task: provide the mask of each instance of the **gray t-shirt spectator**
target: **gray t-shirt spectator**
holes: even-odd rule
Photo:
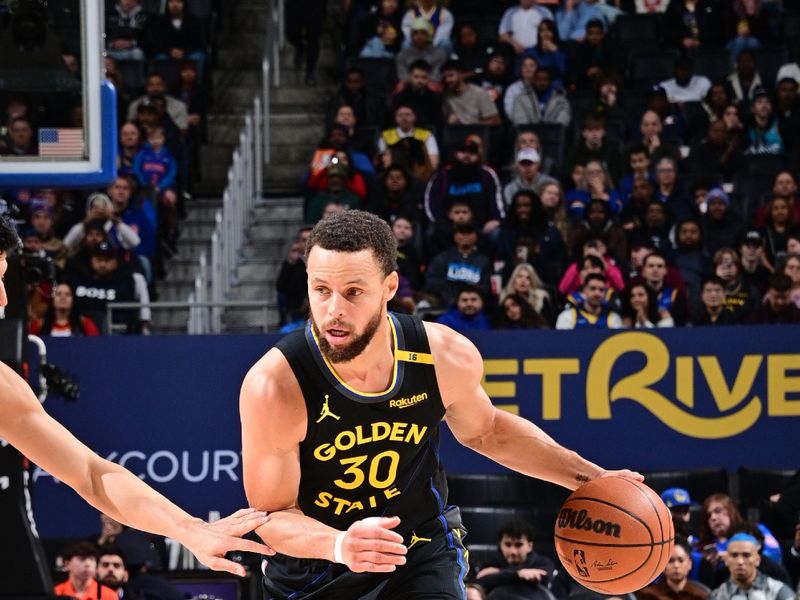
[[[419,49],[413,46],[409,46],[398,53],[396,57],[397,71],[397,76],[399,80],[403,81],[408,80],[410,65],[418,60],[424,60],[431,66],[430,79],[437,81],[441,81],[441,68],[448,58],[446,51],[439,47],[429,45],[422,49]]]
[[[498,115],[497,108],[487,91],[473,84],[467,84],[465,92],[459,95],[448,92],[444,95],[445,105],[445,117],[449,118],[452,113],[456,115],[460,124],[471,125],[480,124],[482,120],[493,117]]]

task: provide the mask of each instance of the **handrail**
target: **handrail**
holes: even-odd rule
[[[262,87],[256,93],[250,111],[246,114],[237,147],[234,151],[223,196],[223,207],[215,214],[215,229],[212,235],[210,265],[205,253],[200,256],[198,274],[193,291],[186,301],[199,308],[210,303],[211,312],[191,310],[187,326],[187,333],[221,333],[223,328],[223,309],[235,306],[227,299],[236,281],[236,268],[248,219],[258,199],[262,198],[264,169],[271,161],[271,136],[270,121],[271,85],[280,85],[280,51],[284,43],[283,17],[285,0],[270,0],[264,54],[262,60]]]
[[[222,302],[204,301],[197,301],[194,292],[187,301],[163,301],[147,303],[129,302],[115,302],[106,304],[106,320],[107,330],[110,335],[113,331],[113,311],[139,309],[145,306],[154,310],[161,310],[168,311],[181,309],[182,310],[188,309],[190,313],[188,334],[201,334],[214,333],[203,322],[208,322],[210,317],[208,309],[229,308],[254,308],[261,309],[264,313],[265,318],[262,331],[268,332],[269,328],[267,317],[270,310],[276,310],[279,306],[274,303],[268,303],[261,301],[226,301]],[[193,312],[203,316],[199,317],[192,317]]]

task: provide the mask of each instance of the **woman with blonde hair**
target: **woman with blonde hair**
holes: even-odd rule
[[[538,314],[542,316],[548,323],[552,323],[554,315],[551,297],[538,275],[534,267],[527,263],[521,263],[514,268],[508,281],[501,292],[499,301],[502,304],[506,297],[513,294],[518,294],[524,298]]]
[[[624,205],[621,195],[614,187],[610,174],[606,168],[600,161],[590,160],[586,164],[576,188],[568,193],[566,200],[569,207],[569,214],[572,219],[577,221],[583,218],[585,210],[591,200],[600,199],[609,205],[612,215],[617,216],[621,213]]]
[[[548,217],[550,224],[554,226],[561,234],[563,240],[566,240],[569,229],[569,220],[567,214],[564,191],[559,183],[546,183],[541,187],[539,196],[542,205]]]

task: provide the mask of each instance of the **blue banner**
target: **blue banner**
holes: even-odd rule
[[[792,469],[800,467],[800,448],[796,439],[800,426],[800,327],[681,328],[652,332],[630,331],[617,333],[594,331],[480,332],[471,336],[484,356],[484,386],[494,403],[535,422],[561,443],[605,467],[652,470],[742,466]],[[208,516],[209,511],[227,513],[246,505],[241,478],[238,391],[247,369],[276,342],[276,336],[179,336],[47,339],[49,360],[79,378],[82,396],[77,404],[66,404],[57,398],[47,401],[46,409],[98,453],[123,465],[196,516]],[[99,530],[98,514],[65,486],[39,470],[36,474],[35,515],[43,537],[83,536]],[[458,445],[443,425],[442,457],[449,472],[484,473],[503,470],[492,462]]]

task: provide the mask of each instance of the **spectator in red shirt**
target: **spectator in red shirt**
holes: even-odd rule
[[[29,321],[29,333],[35,335],[47,335],[55,337],[84,336],[99,336],[99,330],[93,321],[88,316],[79,316],[74,307],[74,295],[71,287],[65,283],[59,283],[54,290],[52,301],[43,319],[34,318]]]

